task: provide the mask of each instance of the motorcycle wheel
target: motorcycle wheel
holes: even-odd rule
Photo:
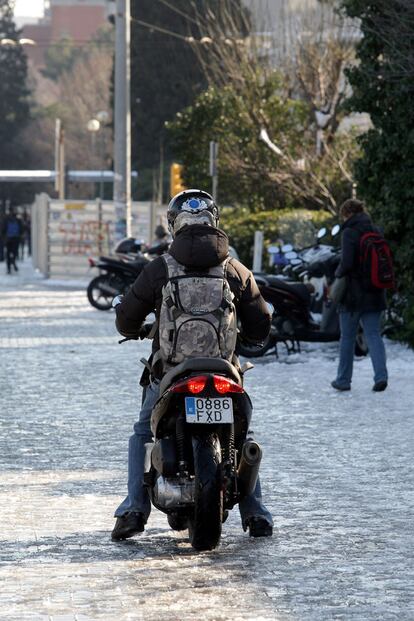
[[[207,436],[193,438],[193,447],[195,482],[195,503],[194,514],[189,519],[188,525],[190,542],[193,548],[199,551],[215,549],[220,540],[223,516],[223,492],[220,479],[221,448],[219,439],[214,433]]]
[[[105,311],[110,310],[112,305],[112,301],[114,297],[112,294],[106,293],[101,289],[101,284],[110,285],[110,278],[105,275],[100,275],[93,279],[89,284],[87,290],[87,294],[88,300],[93,307],[99,310]]]
[[[259,347],[255,345],[251,345],[242,342],[238,342],[236,350],[236,354],[247,358],[261,357],[269,350],[275,345],[269,337],[264,342],[263,346]]]
[[[362,327],[363,326],[359,326],[356,339],[354,352],[356,357],[362,357],[367,355],[369,350]]]

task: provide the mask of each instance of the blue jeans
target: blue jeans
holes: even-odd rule
[[[152,442],[153,438],[150,427],[151,412],[159,396],[159,385],[155,383],[147,387],[145,397],[138,421],[134,426],[134,433],[129,440],[128,463],[128,495],[115,511],[115,517],[119,517],[130,511],[143,513],[146,522],[150,514],[151,504],[147,490],[144,486],[143,481],[145,458],[145,443]],[[244,498],[239,504],[240,514],[244,528],[248,519],[253,516],[262,516],[273,526],[272,516],[262,503],[260,482],[259,478],[253,494]],[[252,437],[250,431],[248,437]]]
[[[387,381],[388,377],[386,362],[386,354],[384,345],[380,330],[381,312],[343,312],[339,312],[341,337],[340,340],[340,356],[336,382],[343,387],[350,387],[352,378],[353,364],[355,343],[359,322],[362,322],[365,337],[369,348],[369,352],[374,370],[374,382]]]

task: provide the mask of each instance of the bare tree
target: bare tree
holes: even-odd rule
[[[96,117],[99,112],[105,111],[109,114],[111,109],[110,94],[110,82],[112,67],[112,55],[97,49],[85,59],[76,63],[71,72],[63,75],[60,84],[60,100],[63,111],[63,117],[65,128],[67,159],[73,167],[82,167],[86,169],[107,168],[112,152],[112,142],[111,133],[107,125],[108,121],[104,122],[96,134],[87,131],[87,122]]]
[[[328,33],[325,41],[315,41],[309,38],[299,39],[295,67],[295,73],[301,92],[310,105],[316,128],[316,154],[321,156],[325,143],[331,140],[339,125],[340,107],[349,89],[344,72],[346,68],[350,66],[354,56],[354,47],[351,41],[338,33]]]
[[[112,67],[112,56],[110,50],[98,48],[79,60],[69,72],[63,73],[58,82],[54,82],[35,72],[32,73],[32,80],[35,85],[35,96],[37,104],[31,123],[25,131],[24,140],[26,144],[31,146],[31,150],[35,155],[37,167],[54,168],[54,135],[56,118],[61,118],[65,129],[66,162],[72,169],[108,169],[111,163],[112,151],[112,133],[109,126],[111,106],[110,97],[110,82]],[[108,120],[102,124],[100,130],[94,135],[87,131],[87,122],[103,111],[108,111]]]
[[[353,61],[355,27],[336,14],[333,7],[315,5],[306,12],[285,14],[283,44],[281,48],[279,37],[252,31],[248,13],[233,10],[237,3],[233,0],[222,0],[214,13],[210,10],[203,14],[195,13],[201,38],[192,42],[210,85],[218,90],[230,87],[235,95],[235,106],[243,127],[256,137],[248,151],[239,148],[237,134],[233,139],[229,132],[222,136],[223,143],[220,147],[220,164],[223,170],[237,178],[249,179],[253,186],[267,187],[282,206],[288,199],[317,208],[324,207],[337,214],[338,204],[338,186],[352,187],[351,160],[355,153],[355,144],[350,135],[348,140],[335,138],[341,118],[341,104],[347,91],[344,69]],[[309,105],[309,120],[300,145],[289,144],[293,133],[273,126],[276,117],[270,115],[264,101],[275,97],[286,102],[300,98]],[[278,142],[275,155],[268,157],[263,154],[267,147],[258,139],[264,130]]]

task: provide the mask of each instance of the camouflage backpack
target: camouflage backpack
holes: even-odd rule
[[[231,361],[235,350],[237,335],[237,324],[233,296],[226,277],[228,259],[204,272],[194,272],[177,262],[169,253],[163,256],[168,270],[168,281],[164,287],[159,319],[160,348],[157,358],[161,358],[165,370],[190,358],[200,357],[221,358]]]

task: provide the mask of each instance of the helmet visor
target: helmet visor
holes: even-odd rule
[[[204,210],[198,213],[192,213],[185,211],[183,211],[177,215],[173,225],[173,230],[175,234],[183,227],[187,225],[203,224],[211,226],[215,226],[215,220],[212,214],[208,210]]]

